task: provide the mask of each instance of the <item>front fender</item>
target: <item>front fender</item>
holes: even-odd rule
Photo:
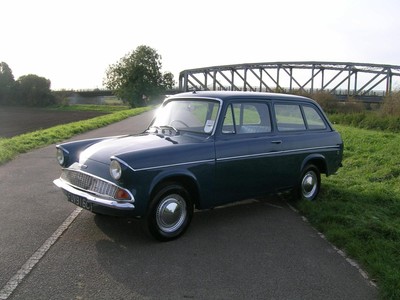
[[[154,190],[160,183],[165,182],[171,180],[182,178],[186,178],[196,183],[197,188],[198,188],[197,184],[197,180],[195,175],[187,169],[180,169],[176,170],[165,170],[154,177],[149,187],[149,196],[152,196],[151,195]]]
[[[88,147],[92,145],[108,139],[118,138],[117,137],[119,136],[116,136],[112,137],[108,137],[89,139],[70,142],[65,143],[56,145],[56,148],[63,150],[66,160],[64,164],[64,167],[68,167],[74,163],[79,161],[79,157],[80,153]]]

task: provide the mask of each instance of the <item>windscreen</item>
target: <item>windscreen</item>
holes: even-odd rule
[[[220,105],[219,101],[191,99],[172,100],[164,104],[159,110],[151,127],[172,127],[180,131],[186,131],[200,133],[211,134],[215,127]]]

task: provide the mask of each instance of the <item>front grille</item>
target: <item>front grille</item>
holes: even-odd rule
[[[65,181],[78,188],[100,195],[105,195],[114,198],[118,187],[108,182],[92,176],[89,174],[74,170],[64,169],[60,177]]]

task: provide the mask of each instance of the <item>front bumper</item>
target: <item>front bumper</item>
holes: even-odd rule
[[[115,216],[124,215],[131,215],[135,208],[133,203],[134,199],[127,201],[118,201],[109,199],[105,199],[93,194],[84,191],[76,188],[72,186],[62,179],[60,178],[53,181],[53,182],[57,187],[61,188],[66,195],[70,194],[86,199],[87,202],[91,203],[93,208],[93,212],[101,213],[109,215],[117,215]]]

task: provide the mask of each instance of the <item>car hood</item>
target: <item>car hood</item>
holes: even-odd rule
[[[85,164],[89,160],[95,161],[109,165],[111,157],[126,157],[135,155],[136,157],[143,156],[143,153],[154,153],[155,150],[165,149],[178,146],[178,145],[198,143],[200,140],[204,140],[204,138],[198,139],[200,138],[189,137],[181,135],[175,136],[164,136],[146,133],[138,135],[114,137],[103,140],[88,147],[80,153],[79,164]]]
[[[88,160],[92,160],[109,164],[111,156],[118,156],[119,154],[157,147],[162,147],[170,145],[172,143],[167,140],[158,136],[150,134],[143,134],[141,135],[126,136],[114,137],[103,140],[97,143],[93,144],[81,152],[79,162],[83,164]]]

